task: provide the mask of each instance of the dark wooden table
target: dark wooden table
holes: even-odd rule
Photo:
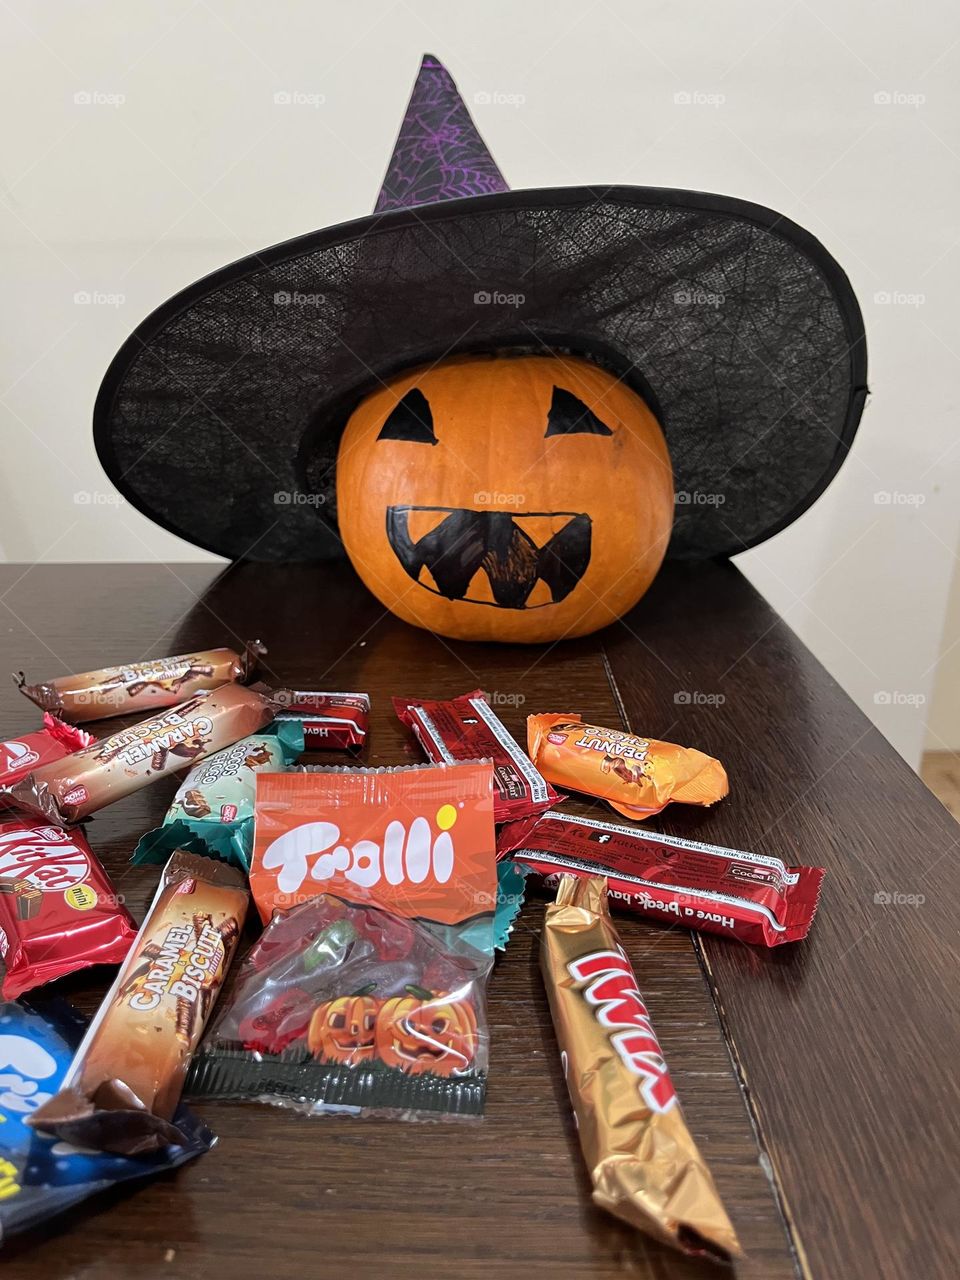
[[[960,828],[732,565],[670,568],[625,622],[591,638],[543,648],[452,645],[391,619],[345,569],[256,566],[8,566],[0,571],[3,662],[36,678],[261,636],[270,646],[267,679],[299,687],[367,690],[375,702],[368,761],[393,764],[413,760],[388,700],[392,693],[450,696],[480,686],[493,692],[504,719],[522,740],[524,715],[537,710],[572,711],[701,748],[724,760],[732,795],[712,811],[670,808],[655,828],[828,867],[820,913],[807,943],[767,951],[618,916],[686,1112],[748,1255],[736,1272],[744,1280],[954,1277],[960,1255],[957,949]],[[675,1255],[592,1208],[536,962],[543,901],[535,892],[491,981],[492,1059],[487,1116],[472,1126],[306,1118],[258,1105],[197,1104],[221,1140],[213,1152],[152,1183],[102,1197],[6,1248],[0,1256],[18,1277],[361,1277],[700,1277],[717,1269]],[[162,818],[174,785],[167,781],[104,810],[90,826],[90,838],[139,918],[158,872],[126,865],[139,834]],[[4,737],[35,724],[31,706],[8,684],[2,702]],[[92,1012],[110,974],[61,982],[62,993]],[[882,902],[883,894],[922,897],[920,906]]]

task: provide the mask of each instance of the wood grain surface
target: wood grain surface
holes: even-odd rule
[[[809,942],[769,952],[616,916],[677,1083],[685,1112],[748,1254],[735,1274],[767,1280],[807,1273],[822,1279],[955,1275],[956,1100],[956,836],[949,817],[731,566],[668,569],[627,621],[594,638],[541,648],[452,645],[395,621],[343,570],[274,566],[12,566],[0,570],[2,661],[37,678],[261,636],[270,645],[266,679],[299,687],[367,690],[375,702],[368,761],[402,764],[419,759],[389,708],[390,694],[452,695],[482,686],[518,738],[530,711],[577,711],[719,754],[731,772],[732,797],[709,812],[669,809],[655,827],[829,866],[823,905]],[[196,1103],[221,1140],[213,1152],[149,1184],[108,1194],[7,1245],[0,1258],[19,1277],[205,1277],[225,1269],[238,1277],[590,1276],[701,1277],[719,1272],[660,1247],[591,1207],[536,961],[544,897],[534,891],[490,983],[492,1054],[487,1115],[474,1124],[406,1124],[372,1120],[314,1119],[259,1105]],[[162,818],[176,784],[166,779],[98,814],[88,835],[138,919],[152,893],[158,870],[126,865],[138,836]],[[110,982],[107,970],[66,980],[56,988],[91,1013]],[[35,726],[36,714],[11,684],[0,698],[4,736]],[[925,895],[920,907],[874,903],[877,892]]]

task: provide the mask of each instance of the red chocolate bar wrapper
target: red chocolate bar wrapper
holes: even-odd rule
[[[166,774],[187,768],[199,759],[256,732],[275,716],[276,704],[259,688],[233,684],[201,693],[177,707],[97,741],[77,753],[37,769],[9,787],[0,788],[0,804],[27,809],[54,823],[74,823]]]
[[[0,786],[10,786],[37,768],[79,751],[95,742],[94,736],[83,730],[64,723],[46,711],[43,717],[43,728],[23,735],[0,744]]]
[[[808,934],[817,908],[824,871],[817,867],[785,865],[780,859],[668,836],[641,829],[551,811],[537,819],[507,824],[498,836],[498,857],[509,856],[547,878],[567,873],[582,877],[606,876],[611,902],[642,915],[758,945],[774,946],[803,939]]]
[[[364,693],[313,692],[307,691],[277,690],[274,696],[283,709],[277,717],[279,721],[294,720],[302,721],[306,750],[343,749],[356,749],[363,745],[369,729],[370,697]]]
[[[85,673],[59,677],[34,685],[27,685],[23,671],[13,677],[24,695],[43,709],[58,712],[64,719],[77,723],[175,705],[195,693],[236,681],[247,683],[259,659],[268,652],[260,641],[249,641],[241,654],[225,647],[164,658],[147,660]]]
[[[172,1121],[189,1065],[235,950],[249,901],[243,873],[221,862],[177,850],[166,866],[157,892],[132,949],[85,1036],[59,1090],[25,1120],[29,1125],[73,1144],[133,1156],[184,1141],[184,1135]]]
[[[478,690],[447,701],[433,701],[393,698],[393,704],[400,721],[412,730],[428,758],[437,764],[489,758],[493,763],[494,783],[494,819],[497,824],[541,813],[562,798],[543,777],[492,710],[483,692]]]
[[[137,933],[133,919],[121,903],[107,875],[79,830],[65,831],[55,827],[30,824],[29,818],[0,821],[0,951],[7,966],[1,989],[5,999],[13,999],[35,987],[91,965],[119,963],[124,959]]]

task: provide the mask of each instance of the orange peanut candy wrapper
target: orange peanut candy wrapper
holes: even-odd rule
[[[605,878],[563,875],[555,902],[547,908],[542,936],[540,964],[583,1153],[593,1186],[592,1198],[597,1205],[661,1241],[690,1254],[725,1260],[741,1254],[740,1245],[709,1171],[683,1118],[670,1075],[629,960],[610,919]]]
[[[544,714],[528,716],[528,754],[540,773],[553,784],[606,800],[617,813],[639,821],[658,813],[671,801],[708,806],[729,794],[727,774],[719,761],[698,750],[585,723],[580,716]]]

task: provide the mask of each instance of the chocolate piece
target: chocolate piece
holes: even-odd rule
[[[710,1174],[686,1126],[664,1058],[630,964],[609,917],[605,879],[562,876],[556,902],[547,909],[541,944],[541,968],[582,1149],[593,1185],[593,1200],[599,1206],[683,1252],[725,1260],[742,1252]]]
[[[66,831],[18,817],[0,821],[0,947],[6,966],[2,989],[4,997],[12,999],[39,985],[96,963],[118,963],[124,958],[137,932],[134,922],[120,901],[109,879],[79,830]]]
[[[80,1046],[59,1092],[26,1120],[33,1127],[74,1144],[127,1155],[139,1154],[184,1141],[184,1133],[172,1122],[189,1064],[234,952],[249,900],[242,873],[222,863],[178,850],[167,864],[155,897],[133,947]]]
[[[401,722],[411,729],[429,759],[438,763],[483,759],[492,760],[494,779],[494,814],[496,823],[504,822],[543,812],[560,798],[492,710],[484,693],[477,691],[446,701],[427,701],[393,698],[393,706]]]
[[[234,681],[247,683],[259,659],[268,651],[259,641],[249,641],[241,654],[225,647],[184,655],[142,661],[123,666],[55,678],[41,684],[27,685],[22,671],[13,677],[22,692],[44,710],[55,711],[65,719],[75,723],[175,705],[197,691],[213,689]]]
[[[498,834],[498,856],[508,856],[553,882],[562,873],[607,876],[610,899],[615,906],[672,924],[733,937],[742,942],[771,946],[797,941],[807,936],[816,911],[824,872],[822,868],[786,865],[778,858],[673,837],[634,827],[551,811],[539,817],[506,824]]]
[[[0,789],[0,803],[22,807],[57,823],[74,823],[145,785],[255,732],[274,716],[276,705],[257,686],[247,688],[235,683],[197,695],[181,705],[103,739],[70,756],[35,770],[13,786]]]
[[[183,792],[182,804],[183,812],[190,817],[202,818],[210,815],[211,809],[204,796],[202,791],[197,788],[189,788]]]

